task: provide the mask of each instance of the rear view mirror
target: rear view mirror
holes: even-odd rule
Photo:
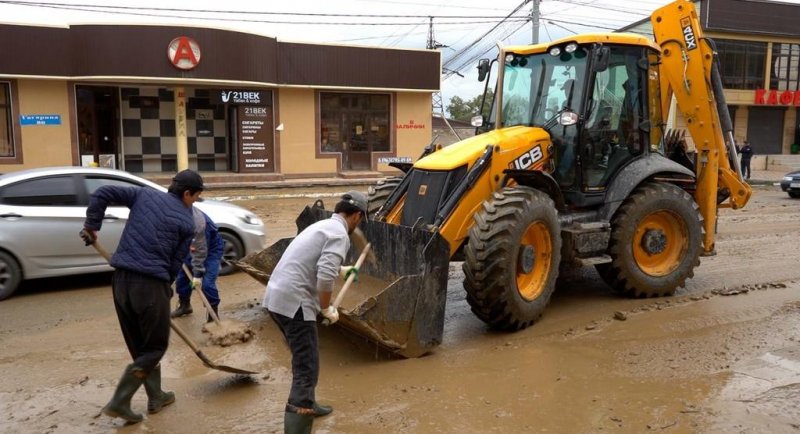
[[[477,67],[478,71],[478,78],[479,82],[481,82],[485,80],[488,73],[489,73],[490,67],[490,63],[489,59],[480,59]]]
[[[483,118],[481,115],[477,115],[472,117],[470,122],[472,126],[477,127],[481,127],[483,124]]]

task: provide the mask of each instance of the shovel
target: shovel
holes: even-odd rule
[[[251,371],[217,364],[211,361],[174,321],[170,320],[170,326],[201,360],[206,367],[226,372],[237,374],[258,374],[258,372]],[[92,245],[96,250],[106,261],[110,262],[111,256],[105,248],[96,240]]]
[[[222,327],[221,322],[217,314],[213,309],[210,304],[210,303],[205,295],[202,290],[196,291],[198,292],[205,307],[208,313],[213,320],[217,325],[217,326]],[[187,265],[184,263],[181,267],[191,283],[193,276]]]
[[[355,279],[356,277],[356,273],[351,273],[347,278],[347,279],[342,287],[339,291],[332,304],[334,308],[338,309],[347,291]],[[371,243],[367,242],[362,251],[354,266],[355,270],[359,270],[365,260],[371,252]],[[326,319],[322,320],[323,325],[328,325],[331,323]]]

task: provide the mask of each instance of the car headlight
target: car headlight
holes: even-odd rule
[[[793,179],[793,177],[791,176],[784,176],[783,179],[785,181],[792,181]]]
[[[247,213],[240,216],[240,217],[245,223],[253,225],[259,225],[259,226],[263,224],[260,218],[255,215],[256,214]]]

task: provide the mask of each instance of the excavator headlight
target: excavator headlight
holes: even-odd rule
[[[576,51],[578,47],[579,46],[575,43],[571,43],[567,45],[564,48],[567,53],[572,53]]]
[[[549,51],[549,53],[550,55],[555,57],[560,55],[561,53],[561,49],[558,47],[552,47]]]
[[[509,53],[505,57],[505,61],[506,63],[510,63],[514,60],[515,56],[514,55]]]

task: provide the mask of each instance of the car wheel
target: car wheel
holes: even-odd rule
[[[4,252],[0,252],[0,300],[3,300],[11,296],[18,286],[22,278],[21,268],[15,259],[10,255]]]
[[[226,275],[231,274],[238,268],[231,263],[240,259],[244,256],[244,248],[241,241],[235,234],[227,232],[219,232],[224,242],[223,253],[223,260],[220,269],[220,275]]]
[[[789,191],[788,193],[791,198],[800,198],[800,191]]]

